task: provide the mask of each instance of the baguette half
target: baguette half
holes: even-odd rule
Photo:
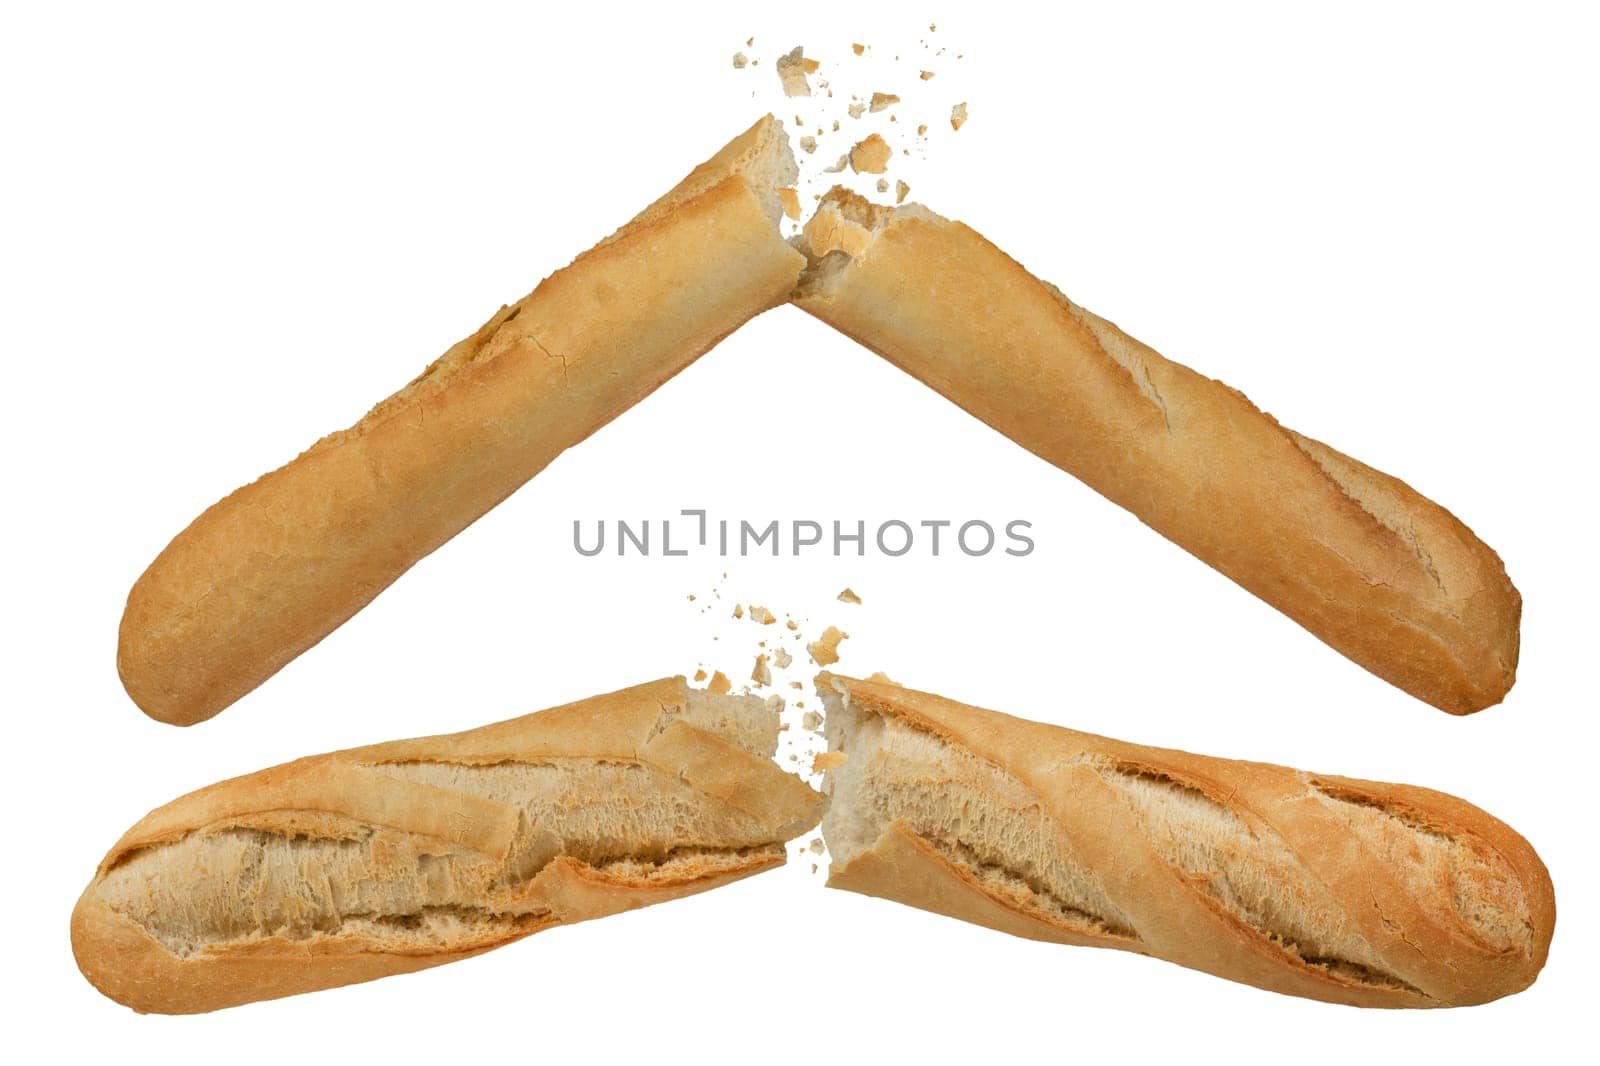
[[[971,228],[913,204],[890,210],[835,188],[808,223],[802,243],[813,260],[793,302],[873,350],[1034,453],[1078,478],[1374,674],[1450,714],[1466,714],[1499,702],[1515,682],[1521,601],[1498,556],[1453,515],[1406,484],[1280,425],[1236,390],[1168,360],[1038,279]]]
[[[116,665],[128,693],[147,715],[185,726],[214,716],[338,627],[412,566],[486,512],[561,454],[634,405],[748,319],[788,298],[805,260],[779,236],[780,187],[791,184],[797,171],[780,123],[768,115],[635,219],[492,319],[349,429],[325,437],[287,465],[242,488],[208,509],[166,547],[132,587],[121,623]]]
[[[828,885],[893,900],[1027,938],[1137,952],[1272,991],[1360,1007],[1445,1007],[1483,1003],[1528,988],[1545,962],[1556,915],[1549,873],[1529,844],[1509,827],[1461,799],[1426,789],[1365,781],[1131,744],[1020,719],[889,684],[823,674],[818,679],[830,749],[845,759],[824,776],[830,806],[822,827],[832,858]]]
[[[703,891],[785,863],[784,842],[817,824],[822,797],[771,761],[779,733],[779,714],[757,697],[709,694],[677,678],[658,681],[462,733],[394,742],[308,758],[196,791],[148,814],[109,851],[72,912],[71,939],[80,970],[105,995],[140,1012],[196,1013],[404,973],[463,959],[540,931]]]

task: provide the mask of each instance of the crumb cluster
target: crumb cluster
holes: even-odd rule
[[[944,47],[932,24],[914,45],[895,46],[886,42],[828,42],[814,47],[785,41],[782,47],[758,48],[754,37],[733,53],[732,66],[739,78],[751,80],[751,95],[777,114],[790,114],[801,174],[798,186],[783,191],[784,214],[795,233],[808,204],[816,202],[836,183],[865,196],[893,197],[893,204],[904,204],[912,189],[911,172],[941,128],[957,132],[967,120],[967,103],[954,97],[961,89],[958,62],[963,56]],[[765,52],[772,73],[763,72],[760,56]],[[956,83],[946,91],[946,76]]]

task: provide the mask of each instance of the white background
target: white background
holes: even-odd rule
[[[11,732],[4,796],[7,1042],[129,1062],[597,1058],[935,1061],[960,1057],[1484,1062],[1586,1032],[1597,940],[1593,807],[1595,256],[1595,23],[1582,5],[1265,5],[1011,8],[988,2],[957,9],[789,3],[769,17],[746,5],[451,5],[435,12],[340,5],[16,5],[0,23],[0,342],[5,361],[4,704]],[[193,787],[317,750],[470,726],[711,662],[746,677],[753,633],[696,610],[711,591],[850,630],[843,667],[1022,714],[1145,742],[1441,788],[1467,797],[1526,833],[1552,870],[1561,912],[1548,968],[1529,992],[1479,1009],[1364,1013],[1271,995],[1133,956],[1041,945],[822,887],[806,863],[687,901],[545,934],[459,966],[195,1018],[139,1017],[101,997],[74,970],[66,918],[101,854],[141,813]],[[973,224],[1022,262],[1170,356],[1241,388],[1283,422],[1404,478],[1451,509],[1500,552],[1526,600],[1520,679],[1505,705],[1459,721],[1382,684],[1091,492],[790,307],[757,319],[435,554],[339,631],[213,722],[183,731],[148,721],[120,691],[112,660],[122,598],[143,567],[200,509],[362,413],[493,312],[622,222],[770,105],[775,56],[795,44],[834,53],[856,40],[915,56],[931,22],[971,108],[970,124],[905,163],[917,200]],[[662,517],[694,505],[731,518],[1028,518],[1039,546],[1028,559],[579,558],[569,545],[573,518]],[[728,59],[752,33],[761,67],[736,75]],[[833,602],[850,583],[866,605]]]

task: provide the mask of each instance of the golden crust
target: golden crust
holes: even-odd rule
[[[119,630],[118,671],[131,698],[153,718],[189,725],[218,713],[339,626],[413,565],[482,515],[559,455],[635,404],[749,318],[785,299],[805,261],[782,240],[765,199],[774,194],[741,170],[782,135],[769,115],[637,218],[490,321],[351,428],[323,439],[287,465],[236,491],[203,513],[162,551],[131,590]]]
[[[1521,600],[1496,554],[1450,513],[1399,481],[1281,426],[1237,391],[1166,359],[1043,283],[973,230],[914,205],[892,210],[872,207],[837,189],[825,201],[807,232],[874,230],[870,244],[852,260],[818,260],[796,293],[797,305],[867,346],[1041,457],[1070,473],[1284,613],[1355,662],[1420,699],[1454,714],[1469,713],[1501,701],[1515,680]]]
[[[303,759],[190,793],[140,819],[108,852],[72,915],[72,943],[82,973],[105,994],[141,1012],[192,1013],[414,971],[467,957],[558,924],[569,924],[695,893],[784,863],[783,842],[817,824],[822,798],[769,757],[692,720],[687,685],[681,678],[665,679],[462,733],[386,743]],[[524,813],[502,798],[404,779],[385,770],[414,764],[491,768],[509,765],[634,765],[659,771],[659,780],[687,785],[728,827],[723,845],[694,840],[664,854],[597,863],[558,853],[512,891],[471,901],[472,907],[495,912],[495,921],[455,923],[439,937],[423,938],[370,922],[290,937],[266,927],[251,935],[208,940],[187,951],[174,950],[142,923],[108,903],[107,877],[146,850],[244,828],[291,840],[359,840],[390,831],[418,841],[434,854],[474,852],[505,868]],[[213,872],[178,869],[168,876],[167,920],[182,925],[206,905],[185,891],[181,879]],[[777,715],[773,715],[765,741],[776,742]]]
[[[1548,872],[1528,842],[1498,819],[1453,796],[1416,787],[1371,782],[1137,745],[1016,718],[906,688],[823,673],[818,688],[845,690],[853,707],[910,725],[995,766],[1024,786],[1046,815],[1068,832],[1076,861],[1094,872],[1100,887],[1131,925],[1131,934],[1064,925],[1037,907],[1001,894],[897,822],[858,855],[836,858],[828,884],[895,900],[1030,938],[1133,950],[1268,990],[1357,1006],[1419,1007],[1476,1005],[1531,986],[1547,957],[1555,920],[1554,895]],[[1227,909],[1159,855],[1131,808],[1095,768],[1108,766],[1194,790],[1240,819],[1251,833],[1282,840],[1305,877],[1327,888],[1347,921],[1381,963],[1362,973],[1301,956]],[[1500,862],[1512,872],[1511,892],[1525,911],[1526,946],[1491,943],[1462,917],[1451,883],[1419,889],[1404,882],[1408,863],[1381,854],[1317,794],[1378,811]]]

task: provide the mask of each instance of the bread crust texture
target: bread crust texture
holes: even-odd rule
[[[70,936],[80,970],[100,992],[142,1013],[196,1013],[405,973],[466,958],[547,929],[697,893],[784,864],[784,842],[817,824],[822,797],[771,761],[779,730],[778,713],[757,697],[707,694],[674,677],[461,733],[382,744],[303,759],[189,793],[141,818],[107,853],[73,911]]]
[[[822,827],[833,860],[828,885],[892,900],[1035,940],[1133,951],[1271,991],[1352,1006],[1414,1008],[1478,1005],[1528,988],[1547,958],[1555,921],[1554,891],[1546,868],[1528,842],[1504,823],[1461,799],[1435,791],[1143,746],[1025,720],[894,685],[823,673],[817,684],[828,706],[828,742],[845,760],[825,775],[830,807]]]
[[[203,721],[229,706],[350,618],[413,565],[476,520],[555,459],[656,389],[748,319],[787,299],[805,260],[779,236],[777,184],[791,181],[794,164],[780,123],[768,115],[636,218],[490,320],[350,428],[325,437],[288,464],[239,489],[205,511],[170,542],[133,585],[120,625],[116,667],[129,695],[150,717],[179,726]]]
[[[1501,702],[1515,681],[1522,602],[1498,555],[1449,512],[1401,481],[1281,425],[1237,390],[1165,358],[1039,279],[974,230],[914,204],[889,210],[836,188],[808,224],[804,245],[813,259],[793,301],[1041,457],[1070,473],[1369,671],[1441,710],[1464,715]]]

